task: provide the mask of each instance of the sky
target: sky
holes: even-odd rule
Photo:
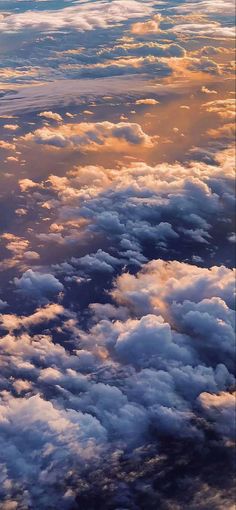
[[[234,472],[235,404],[234,269],[235,247],[234,129],[235,125],[234,76],[234,0],[0,0],[0,445],[0,510],[169,510],[233,510],[235,498],[233,478]]]

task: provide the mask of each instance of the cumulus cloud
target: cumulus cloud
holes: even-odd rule
[[[160,103],[155,99],[151,98],[145,98],[147,99],[143,98],[145,99],[140,99],[136,100],[136,104],[139,105],[155,105]]]
[[[131,30],[132,34],[139,35],[154,34],[158,32],[161,19],[162,19],[160,14],[155,14],[152,19],[147,21],[134,23],[131,27]]]
[[[101,2],[78,4],[60,9],[50,10],[29,10],[24,12],[7,14],[0,19],[0,30],[7,33],[18,32],[24,30],[36,31],[43,32],[58,31],[62,29],[74,29],[83,32],[99,28],[108,28],[113,24],[119,23],[129,19],[142,17],[152,12],[152,3],[148,2],[142,3],[135,0],[129,0],[125,2],[118,0],[114,0],[111,2]]]
[[[217,432],[224,440],[232,434],[232,427],[228,423],[226,431],[222,417],[215,408],[223,409],[224,418],[230,413],[228,402],[231,398],[228,391],[234,381],[232,373],[233,333],[233,316],[231,308],[233,303],[234,273],[225,267],[203,268],[175,261],[167,263],[161,259],[147,263],[137,275],[124,272],[116,280],[110,296],[112,303],[96,304],[90,307],[92,320],[86,329],[78,325],[76,315],[55,303],[36,309],[30,316],[21,316],[1,313],[1,328],[8,333],[0,341],[1,385],[0,427],[4,437],[2,463],[5,483],[3,496],[6,501],[11,501],[20,483],[21,493],[17,497],[20,504],[30,504],[37,508],[48,508],[49,500],[55,507],[60,499],[61,508],[69,508],[77,494],[80,479],[86,481],[85,465],[93,473],[110,454],[117,459],[121,450],[129,454],[131,463],[135,462],[136,448],[140,449],[146,440],[152,443],[153,437],[195,441],[202,446],[206,440],[204,425],[207,419],[211,420]],[[57,278],[27,271],[17,284],[38,296],[48,292],[61,290]],[[71,261],[86,270],[111,270],[121,261],[99,249],[98,253]],[[73,341],[73,349],[54,341],[52,336],[59,331]],[[35,327],[42,329],[38,335],[33,332]],[[223,396],[218,406],[218,394]],[[19,448],[19,444],[26,444],[24,449]],[[10,371],[12,378],[8,381],[7,376]],[[91,168],[90,179],[95,177]],[[118,469],[115,463],[110,470]],[[43,472],[41,465],[42,457],[44,462]],[[30,285],[24,283],[29,277]]]
[[[208,22],[180,23],[170,30],[178,35],[183,34],[190,39],[192,36],[199,37],[212,38],[227,39],[233,39],[235,34],[235,28],[228,26],[221,26],[223,24],[212,21],[213,22]],[[196,4],[198,7],[199,9],[199,4]]]
[[[205,361],[211,356],[211,350],[217,347],[215,355],[219,361],[223,361],[232,370],[232,358],[234,354],[234,329],[233,308],[234,280],[235,272],[224,267],[207,269],[176,262],[166,263],[160,260],[146,265],[142,273],[137,277],[127,274],[120,276],[113,294],[121,305],[127,305],[138,314],[142,314],[143,312],[161,314],[181,333],[188,336],[199,339],[191,343],[191,347],[197,351],[201,351],[201,355]]]
[[[203,85],[201,88],[201,92],[205,94],[217,94],[217,91],[209,89],[205,86]]]
[[[0,143],[0,149],[7,150],[9,151],[14,150],[16,149],[16,145],[12,143],[11,143],[1,140]]]
[[[198,250],[201,245],[207,257],[208,246],[215,235],[215,229],[226,217],[230,229],[232,218],[234,197],[232,191],[234,155],[227,150],[223,159],[218,153],[219,165],[214,165],[198,162],[193,162],[186,165],[181,164],[148,166],[144,163],[133,163],[115,170],[110,170],[99,167],[80,167],[61,179],[55,176],[49,177],[52,192],[57,194],[58,202],[52,199],[52,207],[57,210],[57,225],[61,225],[60,233],[48,233],[53,241],[53,236],[60,236],[60,242],[66,242],[66,236],[71,234],[63,232],[66,222],[80,220],[80,226],[77,237],[83,232],[105,235],[109,243],[115,240],[119,247],[119,252],[122,259],[131,261],[135,264],[140,264],[139,254],[145,256],[145,243],[151,243],[152,248],[163,254],[169,252],[175,256],[179,251],[179,241],[187,247],[190,242],[194,250]],[[84,218],[84,225],[80,219]]]
[[[5,389],[1,392],[0,427],[4,437],[2,461],[5,482],[4,499],[10,502],[20,482],[21,496],[17,499],[22,505],[25,499],[36,507],[47,508],[49,499],[54,506],[60,501],[62,508],[67,508],[67,495],[70,488],[69,506],[77,494],[79,478],[86,480],[85,464],[93,472],[111,451],[116,458],[121,449],[135,455],[136,447],[140,448],[145,438],[152,442],[154,433],[159,439],[166,436],[198,442],[198,447],[206,441],[204,425],[207,416],[222,438],[232,437],[233,423],[226,417],[232,418],[232,397],[228,391],[234,380],[227,359],[222,333],[225,326],[230,324],[233,282],[233,272],[225,268],[203,268],[173,261],[168,263],[158,260],[149,263],[136,275],[125,273],[118,278],[112,293],[114,305],[104,304],[101,317],[98,303],[92,307],[95,321],[87,330],[79,328],[74,316],[60,305],[51,304],[37,310],[29,317],[2,315],[2,325],[11,332],[2,338],[0,345],[0,359],[3,367],[1,384],[5,384]],[[48,331],[44,332],[48,322],[56,319],[67,334],[80,339],[78,346],[72,352],[53,340]],[[211,354],[208,358],[201,337],[203,331],[204,342],[211,342]],[[43,328],[43,334],[37,335],[30,331],[35,324]],[[198,315],[190,327],[189,319],[197,310]],[[13,377],[9,384],[6,378],[9,368]],[[43,472],[40,464],[43,457],[44,463]],[[221,343],[216,339],[219,333]],[[196,325],[199,329],[196,337]],[[24,449],[18,447],[24,443]]]
[[[21,191],[25,192],[26,191],[32,188],[37,187],[40,185],[30,179],[26,178],[25,179],[21,179],[19,180],[19,184]]]
[[[64,290],[63,284],[51,274],[42,274],[38,272],[31,269],[29,269],[19,278],[15,277],[14,282],[17,290],[26,295],[34,299],[46,299],[49,297],[59,293]]]
[[[235,420],[234,372],[235,338],[234,305],[235,275],[231,246],[235,239],[233,218],[235,209],[233,132],[235,111],[231,90],[232,58],[231,38],[233,33],[231,20],[232,2],[205,0],[167,5],[150,1],[122,0],[83,2],[58,2],[54,9],[51,2],[19,2],[19,9],[7,7],[0,17],[2,55],[1,124],[5,127],[0,144],[2,162],[1,210],[0,389],[0,504],[1,510],[55,510],[139,509],[191,510],[232,508],[233,447]]]
[[[57,122],[59,122],[63,120],[60,114],[56,113],[57,112],[48,111],[44,111],[39,114],[39,117],[45,118],[46,119],[53,120]]]
[[[201,0],[200,2],[196,2],[192,0],[190,2],[178,5],[175,10],[181,13],[191,13],[196,11],[198,12],[202,12],[206,14],[213,14],[217,13],[218,14],[231,15],[234,10],[234,4],[232,0],[228,0],[224,1],[220,0],[212,1],[214,0]]]
[[[223,392],[215,395],[211,394],[205,392],[200,395],[199,400],[206,414],[210,419],[218,432],[226,439],[235,440],[235,409],[236,399],[235,401],[236,394]]]
[[[110,272],[114,272],[116,266],[122,266],[123,261],[107,253],[100,249],[96,253],[84,256],[79,259],[74,259],[73,262],[77,262],[77,264],[87,272],[100,271]]]
[[[202,108],[206,110],[207,112],[216,114],[221,118],[225,120],[231,121],[235,119],[235,107],[236,109],[235,100],[233,99],[222,99],[224,100],[219,100],[211,101],[207,103],[203,104]]]
[[[152,261],[145,265],[143,271],[136,276],[129,274],[125,274],[120,276],[117,281],[117,288],[113,291],[116,299],[120,302],[125,302],[129,303],[129,295],[131,300],[130,304],[135,307],[136,314],[139,310],[139,305],[149,312],[160,311],[163,303],[163,308],[168,313],[167,307],[169,302],[185,302],[186,296],[194,302],[208,298],[218,297],[224,299],[228,304],[232,306],[234,271],[224,267],[200,268],[196,266],[180,262],[174,261],[169,263],[161,260]],[[137,295],[137,308],[135,301]]]
[[[77,148],[83,148],[89,150],[97,149],[100,146],[111,145],[115,139],[121,142],[125,142],[130,144],[137,145],[151,146],[153,142],[151,137],[144,133],[140,125],[136,123],[122,122],[116,124],[106,121],[102,122],[96,123],[65,124],[58,128],[46,127],[38,129],[32,133],[25,135],[24,140],[31,141],[41,144],[49,145],[60,148],[66,147]]]
[[[13,495],[17,485],[16,478],[21,478],[21,487],[27,491],[22,497],[22,504],[27,505],[35,504],[38,508],[38,500],[42,483],[50,492],[50,487],[64,481],[66,475],[77,458],[77,464],[98,456],[98,445],[105,439],[105,431],[95,417],[70,410],[61,410],[54,406],[52,402],[48,402],[37,395],[33,396],[28,399],[24,398],[13,399],[5,393],[0,406],[0,425],[1,433],[6,437],[6,426],[8,430],[8,437],[2,440],[5,444],[2,460],[3,464],[3,480],[5,487],[10,486],[9,491],[3,488],[3,495],[9,492]],[[51,497],[50,504],[55,506],[60,502],[66,508],[67,490],[65,486],[63,494],[57,494],[55,490]],[[43,474],[41,471],[41,458],[45,459],[47,467]],[[62,452],[58,457],[54,454],[55,450]],[[30,489],[29,481],[32,487],[30,496],[26,488]],[[20,443],[25,445],[24,452],[20,448]],[[42,501],[42,507],[46,508],[47,504]],[[94,441],[90,440],[91,435],[95,436]],[[27,441],[30,434],[31,440]],[[28,484],[24,484],[28,478]],[[38,481],[41,475],[41,482]],[[14,436],[14,442],[11,441]],[[6,464],[8,469],[4,468]]]
[[[19,125],[15,124],[6,124],[3,126],[3,130],[4,129],[11,131],[17,131],[15,130],[19,129]]]
[[[0,300],[0,309],[3,309],[7,307],[8,306],[7,302],[2,300],[1,298]]]
[[[9,331],[23,327],[27,329],[34,325],[38,325],[41,323],[46,323],[52,320],[55,320],[59,315],[64,315],[65,311],[63,307],[58,304],[53,303],[41,308],[37,309],[33,314],[26,317],[22,316],[18,316],[11,314],[5,314],[0,316],[1,326],[5,329]]]

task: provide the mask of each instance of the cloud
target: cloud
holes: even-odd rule
[[[100,271],[104,272],[113,273],[116,267],[122,265],[123,261],[107,253],[100,249],[96,253],[84,256],[79,259],[73,259],[73,263],[77,262],[79,266],[84,269],[85,272],[89,272]]]
[[[46,108],[58,107],[58,104],[65,105],[68,109],[68,105],[81,105],[90,95],[100,98],[109,95],[131,94],[140,96],[140,90],[148,94],[153,93],[153,87],[149,79],[140,76],[136,76],[134,81],[132,74],[130,75],[116,77],[110,76],[106,73],[105,77],[96,78],[95,74],[92,79],[65,79],[67,78],[60,79],[56,78],[53,83],[47,82],[39,85],[20,87],[19,90],[16,86],[10,96],[6,92],[1,99],[0,113],[4,115],[10,112],[38,111]],[[172,85],[165,84],[158,88],[158,93],[162,95],[167,95],[172,88]],[[180,49],[176,48],[172,48],[174,52],[180,54]],[[178,87],[183,88],[181,84]],[[134,67],[131,71],[134,72]]]
[[[189,69],[195,71],[206,72],[214,75],[215,74],[220,74],[220,68],[218,64],[212,60],[206,57],[203,57],[197,61],[193,62],[189,65]]]
[[[16,124],[6,124],[3,126],[3,130],[4,129],[12,131],[17,131],[15,130],[19,129],[20,126]]]
[[[174,9],[180,13],[191,13],[196,11],[198,12],[202,12],[205,14],[218,14],[229,15],[233,14],[234,10],[234,4],[233,0],[225,0],[227,1],[219,0],[201,0],[197,2],[191,0],[190,2],[186,3],[182,3]]]
[[[59,114],[55,112],[49,111],[45,111],[38,114],[40,118],[41,117],[47,119],[57,121],[55,122],[59,122],[63,120],[60,114]]]
[[[235,29],[229,26],[223,26],[219,23],[211,21],[207,22],[200,22],[190,23],[192,22],[184,23],[180,23],[175,26],[169,31],[178,35],[182,34],[186,37],[191,38],[192,36],[199,37],[209,38],[229,39],[233,39],[235,34]],[[199,4],[196,4],[198,7],[199,9]]]
[[[212,349],[218,362],[223,362],[232,371],[232,360],[234,349],[234,343],[233,304],[232,300],[233,292],[234,271],[221,267],[215,267],[207,269],[176,262],[166,263],[160,260],[151,262],[145,266],[143,271],[137,276],[126,274],[119,277],[117,281],[117,288],[113,291],[113,295],[120,305],[127,306],[135,313],[139,315],[145,313],[161,315],[180,333],[187,335],[185,339],[188,344],[187,336],[191,337],[191,346],[205,362],[211,358]]]
[[[26,178],[24,179],[20,179],[19,181],[19,185],[22,192],[24,192],[31,189],[35,187],[39,187],[40,185],[36,182],[35,182],[30,179]]]
[[[155,99],[151,98],[147,98],[145,99],[140,99],[136,100],[135,104],[140,105],[155,105],[160,103]]]
[[[10,256],[8,255],[0,261],[0,270],[2,271],[19,266],[23,269],[21,270],[25,269],[25,261],[34,261],[40,258],[39,254],[35,251],[30,249],[30,241],[27,239],[13,234],[6,231],[1,237],[1,242],[5,249],[10,252]],[[23,208],[19,208],[14,210],[15,215],[21,218],[28,215],[28,210]]]
[[[14,150],[16,149],[16,145],[2,140],[1,142],[0,140],[0,149],[7,150]]]
[[[10,162],[17,163],[19,162],[19,158],[14,156],[7,156],[5,161],[8,162],[6,161]]]
[[[40,256],[37,252],[33,251],[27,251],[24,253],[24,257],[28,260],[37,260],[41,257]]]
[[[6,0],[0,19],[2,57],[1,124],[20,128],[4,129],[0,144],[2,163],[1,214],[0,385],[0,506],[2,510],[35,509],[89,510],[112,509],[219,510],[233,507],[234,408],[235,336],[234,307],[235,276],[232,245],[235,240],[233,217],[235,212],[233,130],[235,107],[232,101],[232,1],[206,0],[162,4],[150,1],[120,0],[55,2],[36,0],[14,2]]]
[[[162,18],[160,14],[155,14],[152,19],[147,21],[134,23],[131,27],[131,33],[135,35],[146,35],[158,33],[160,29],[159,26]]]
[[[219,164],[213,165],[195,161],[185,165],[177,163],[173,165],[167,164],[150,166],[143,162],[135,162],[115,170],[87,167],[79,167],[65,177],[50,176],[49,180],[52,196],[51,205],[57,216],[56,224],[60,226],[60,242],[66,242],[66,235],[70,243],[70,236],[66,226],[68,221],[79,221],[79,229],[77,233],[77,240],[83,234],[104,235],[111,247],[115,242],[122,259],[131,261],[138,266],[141,260],[139,256],[146,256],[145,247],[148,242],[155,253],[170,254],[175,258],[184,245],[187,251],[191,242],[194,256],[201,248],[207,258],[208,247],[216,233],[216,225],[220,225],[223,218],[227,218],[229,229],[231,224],[234,199],[231,186],[233,178],[233,168],[234,154],[227,150],[222,158],[219,153],[215,155]],[[73,229],[73,239],[76,233]],[[57,199],[55,203],[55,192]]]
[[[202,86],[201,88],[201,92],[207,94],[217,94],[217,91],[208,89],[206,86]]]
[[[19,278],[15,277],[14,282],[17,290],[30,297],[36,299],[43,300],[60,292],[64,290],[63,284],[58,280],[51,274],[42,274],[36,271],[29,269]]]
[[[209,298],[218,297],[226,301],[232,307],[232,297],[233,289],[234,271],[225,267],[202,268],[177,261],[167,262],[160,260],[156,261],[152,261],[145,265],[143,270],[136,276],[129,274],[121,275],[117,280],[117,286],[113,292],[113,294],[118,302],[123,304],[125,303],[129,304],[129,295],[130,297],[130,305],[135,308],[135,312],[139,314],[139,302],[142,310],[152,312],[161,313],[161,306],[165,310],[169,303],[184,302],[187,298],[194,302],[203,300]],[[136,291],[137,293],[137,309],[136,306]]]
[[[38,488],[43,486],[49,490],[56,483],[60,484],[75,461],[78,465],[92,457],[97,458],[99,449],[95,447],[104,442],[105,432],[95,417],[70,410],[61,410],[55,407],[52,402],[48,402],[38,395],[27,398],[12,398],[6,394],[0,408],[0,429],[5,438],[1,441],[5,443],[4,453],[2,458],[3,466],[7,463],[8,469],[3,475],[5,483],[5,487],[10,485],[9,493],[13,495],[17,485],[17,476],[21,481],[21,488],[25,487],[26,480],[32,485],[30,498],[27,494],[21,499],[35,502],[38,507]],[[49,503],[55,506],[61,501],[64,508],[66,507],[66,486],[63,494],[58,494],[54,490]],[[41,472],[41,461],[44,457],[45,467],[44,473]],[[24,451],[19,448],[20,444],[25,444]],[[42,501],[42,505],[46,509],[47,504]],[[9,492],[5,488],[3,494]],[[90,440],[92,434],[94,441]],[[56,451],[61,452],[57,456]],[[6,435],[6,424],[8,430]],[[28,482],[26,487],[30,488]],[[42,477],[39,483],[40,476]]]
[[[59,148],[69,147],[74,148],[83,148],[87,150],[91,150],[99,148],[99,146],[108,146],[113,144],[113,140],[123,141],[130,144],[137,145],[152,146],[152,138],[145,133],[143,131],[140,125],[136,123],[121,122],[116,124],[106,121],[97,123],[63,124],[59,128],[47,127],[40,128],[35,131],[24,136],[24,140],[29,141],[33,141],[40,144],[50,145]]]
[[[75,315],[56,303],[41,307],[28,317],[6,314],[1,315],[2,326],[11,332],[2,338],[0,345],[1,381],[5,390],[1,392],[0,428],[5,438],[2,459],[4,481],[4,501],[11,501],[21,485],[20,502],[26,497],[37,508],[48,508],[49,502],[55,506],[59,503],[66,509],[75,501],[81,480],[87,483],[87,470],[95,475],[112,453],[113,462],[109,464],[111,476],[117,471],[121,449],[128,454],[133,473],[136,455],[142,452],[143,445],[148,441],[151,459],[155,458],[153,438],[190,441],[204,451],[206,418],[211,420],[222,439],[231,434],[231,426],[227,420],[227,428],[215,408],[222,409],[225,417],[230,413],[231,399],[229,391],[234,379],[224,363],[227,359],[224,349],[228,340],[222,336],[224,324],[230,324],[232,295],[234,280],[232,271],[226,268],[203,268],[174,261],[169,263],[159,260],[148,263],[136,276],[125,272],[116,281],[112,294],[113,304],[92,305],[93,323],[84,329],[79,327]],[[75,343],[73,351],[53,339],[54,333],[59,330]],[[203,330],[204,341],[211,342],[211,354],[208,359],[201,338]],[[188,314],[197,311],[201,313],[189,329]],[[32,333],[35,326],[42,328],[42,334]],[[92,482],[88,481],[91,490],[96,490]],[[13,377],[7,382],[9,370]],[[221,344],[217,341],[218,327]],[[207,318],[211,325],[203,325]],[[50,321],[50,332],[46,329]],[[199,329],[196,336],[196,325]],[[42,471],[41,458],[44,464]]]
[[[52,303],[45,306],[45,307],[37,309],[33,314],[27,317],[21,316],[21,317],[10,314],[5,314],[0,316],[1,326],[5,329],[9,331],[23,327],[27,329],[33,326],[38,325],[41,323],[46,323],[50,321],[54,320],[59,316],[65,314],[65,310],[61,305]]]
[[[0,308],[1,310],[7,307],[8,305],[8,303],[7,302],[2,300],[1,298],[0,301]]]
[[[142,367],[155,365],[155,360],[162,357],[168,358],[181,359],[184,355],[184,349],[178,349],[178,346],[172,342],[171,332],[169,324],[165,323],[162,318],[154,315],[147,315],[136,321],[129,321],[126,325],[125,331],[121,332],[116,341],[115,348],[118,355],[123,361]]]
[[[229,122],[235,119],[235,100],[233,99],[218,99],[220,100],[211,101],[207,103],[203,104],[202,108],[206,110],[207,112],[216,114],[221,118]]]
[[[0,29],[2,33],[11,33],[23,31],[36,31],[42,33],[46,32],[59,31],[63,29],[74,29],[83,32],[100,28],[106,29],[113,25],[129,19],[142,17],[152,12],[152,2],[147,2],[143,3],[135,0],[129,0],[125,2],[118,0],[114,0],[111,2],[101,1],[94,3],[87,2],[83,4],[80,3],[60,9],[50,10],[29,10],[24,12],[14,13],[8,13],[0,18]]]
[[[213,425],[220,434],[226,439],[230,439],[233,441],[235,438],[235,394],[231,393],[224,392],[214,395],[205,392],[200,395],[199,400],[206,414],[209,418]]]
[[[134,50],[134,56],[125,55],[124,57],[117,58],[115,54],[115,58],[111,55],[112,58],[107,60],[102,59],[102,62],[80,64],[65,64],[64,68],[68,76],[96,78],[117,76],[124,75],[140,74],[150,75],[155,75],[157,72],[161,79],[171,74],[171,70],[168,64],[168,59],[164,61],[156,56],[149,53],[143,56],[140,51],[136,57]],[[156,51],[157,55],[177,53],[178,57],[181,51],[173,46],[168,48],[170,49]]]
[[[207,133],[210,137],[214,139],[215,138],[221,140],[228,139],[228,140],[233,142],[235,138],[235,123],[226,123],[226,124],[215,129],[209,129],[207,132]]]

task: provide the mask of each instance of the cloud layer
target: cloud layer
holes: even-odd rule
[[[0,182],[0,510],[222,510],[232,510],[234,503],[235,373],[235,285],[234,256],[235,236],[234,149],[235,121],[232,2],[216,0],[162,2],[127,0],[58,1],[43,0],[29,1],[2,0],[0,18]]]

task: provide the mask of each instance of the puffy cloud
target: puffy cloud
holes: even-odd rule
[[[214,395],[206,392],[200,395],[199,400],[206,414],[212,422],[216,429],[224,438],[233,440],[234,442],[235,436],[235,407],[236,401],[235,399],[236,395],[232,393],[224,392]]]
[[[136,321],[131,321],[126,324],[127,330],[123,331],[118,337],[115,346],[116,351],[120,358],[126,362],[142,367],[155,365],[158,359],[163,357],[166,359],[173,359],[177,360],[185,357],[184,349],[179,348],[172,340],[171,330],[169,324],[165,323],[162,318],[154,315],[147,315]]]
[[[0,30],[7,33],[18,32],[24,30],[44,32],[59,31],[62,29],[74,29],[83,32],[99,28],[108,28],[113,24],[119,23],[129,19],[142,17],[152,12],[152,3],[148,2],[142,3],[135,0],[129,0],[124,3],[122,0],[113,0],[112,2],[102,1],[94,3],[85,3],[62,8],[63,9],[45,10],[27,10],[23,12],[8,14],[0,18]]]
[[[157,33],[160,29],[159,27],[161,19],[162,19],[160,14],[155,14],[152,19],[147,21],[134,23],[131,27],[131,30],[132,34],[139,35],[153,34]]]
[[[0,149],[7,150],[14,150],[16,149],[16,145],[12,143],[7,142],[2,140],[1,142],[0,140]]]
[[[218,297],[226,301],[230,307],[233,303],[232,299],[234,290],[234,271],[223,266],[222,267],[202,268],[177,261],[167,262],[160,260],[156,261],[152,261],[145,265],[142,271],[135,276],[128,273],[121,275],[117,280],[116,287],[113,292],[114,297],[122,304],[126,303],[134,308],[136,313],[143,313],[141,311],[161,313],[168,313],[168,306],[177,302],[185,303],[186,298],[194,303],[205,299]]]
[[[214,139],[214,138],[222,140],[226,139],[233,142],[235,138],[235,123],[227,123],[215,129],[209,129],[207,132],[207,133],[210,137]]]
[[[171,70],[168,65],[168,60],[163,60],[157,57],[167,56],[173,56],[179,57],[184,51],[180,46],[173,44],[163,46],[156,44],[146,44],[141,45],[133,43],[131,47],[124,45],[116,45],[109,50],[101,51],[95,58],[87,60],[81,57],[81,62],[69,63],[65,63],[63,67],[69,76],[92,77],[98,78],[108,76],[139,74],[153,75],[158,71],[160,78],[171,74]]]
[[[136,104],[139,105],[155,105],[160,103],[155,99],[151,98],[148,98],[144,99],[146,98],[142,99],[136,100]]]
[[[28,296],[32,297],[34,299],[44,300],[52,296],[61,292],[64,288],[62,283],[51,274],[44,274],[29,269],[19,278],[15,277],[14,282],[17,290]]]
[[[180,23],[175,26],[169,31],[178,35],[183,34],[187,37],[190,38],[194,36],[197,37],[213,38],[226,39],[233,39],[235,32],[234,28],[229,26],[222,26],[222,24],[214,21],[209,22],[203,21],[204,22],[198,21],[200,22],[194,22]],[[196,4],[198,7],[199,9],[199,4]]]
[[[18,163],[19,162],[19,158],[15,156],[8,156],[5,161],[8,162]]]
[[[218,14],[229,15],[233,14],[234,10],[234,5],[233,0],[228,0],[224,1],[220,0],[201,0],[198,2],[192,0],[187,3],[182,3],[174,9],[180,13],[191,13],[196,11],[198,12],[202,12],[206,14]]]
[[[76,263],[87,272],[99,271],[113,273],[116,267],[122,265],[123,261],[107,253],[100,249],[96,253],[84,256],[79,259],[73,259],[73,262]]]
[[[235,118],[235,100],[233,99],[220,99],[222,100],[217,100],[213,101],[203,104],[202,108],[206,110],[207,112],[216,114],[221,118],[226,121],[233,121]]]
[[[58,2],[54,10],[47,2],[19,2],[20,10],[7,5],[0,19],[2,55],[1,124],[21,127],[20,137],[11,129],[5,130],[0,145],[3,166],[1,194],[1,212],[8,206],[10,215],[1,214],[2,280],[0,326],[0,507],[4,510],[28,509],[43,510],[60,507],[64,510],[110,508],[135,510],[143,508],[187,509],[230,508],[233,504],[230,496],[233,449],[234,407],[233,395],[235,347],[233,301],[235,271],[229,248],[235,237],[233,232],[234,196],[234,153],[228,145],[233,135],[234,105],[230,98],[231,50],[232,25],[228,16],[232,9],[231,2],[203,0],[161,6],[161,16],[156,14],[159,4],[129,0],[82,2]],[[16,122],[12,110],[24,113]]]
[[[207,94],[217,94],[217,91],[208,89],[207,87],[203,85],[201,88],[201,92]]]
[[[1,237],[2,244],[3,242],[6,248],[11,254],[11,258],[7,257],[1,260],[0,265],[0,269],[2,270],[13,267],[18,266],[22,264],[26,253],[27,253],[30,244],[29,240],[6,231]],[[25,209],[19,211],[21,216],[25,214]]]
[[[71,468],[71,464],[78,465],[84,461],[89,461],[92,457],[96,458],[99,451],[98,446],[105,440],[105,431],[95,417],[70,410],[59,409],[51,402],[44,400],[39,394],[28,398],[20,398],[16,399],[4,394],[0,406],[0,428],[5,446],[2,458],[3,467],[8,465],[4,482],[3,495],[9,492],[13,495],[18,485],[17,479],[21,480],[20,484],[22,489],[27,491],[22,496],[23,504],[35,504],[38,508],[38,499],[42,508],[48,508],[48,498],[44,499],[42,495],[42,486],[50,491],[50,505],[56,506],[59,502],[66,508],[66,502],[63,498],[63,493],[58,494],[56,490],[51,491],[53,485],[63,483],[67,473]],[[44,460],[45,468],[42,473],[41,467],[42,457]],[[24,450],[19,446],[24,444]],[[65,495],[67,489],[63,487]]]
[[[133,42],[131,39],[129,42],[125,41],[115,45],[110,48],[105,48],[99,52],[98,56],[99,58],[99,62],[109,59],[115,59],[114,64],[116,61],[119,66],[121,62],[117,58],[125,57],[129,57],[129,61],[131,61],[131,57],[170,57],[184,57],[186,53],[184,48],[179,44],[175,43],[165,44],[161,44],[154,41],[147,41]]]
[[[11,314],[2,314],[0,317],[1,327],[9,331],[23,327],[27,329],[33,326],[38,325],[41,323],[45,323],[54,320],[59,316],[65,314],[65,310],[61,305],[52,303],[42,308],[37,309],[33,314],[26,317],[22,316],[21,317]]]
[[[57,122],[59,122],[63,120],[60,114],[56,113],[57,112],[48,111],[44,111],[39,114],[39,117],[45,118],[46,119],[53,120]]]
[[[215,74],[219,74],[220,72],[220,68],[218,64],[214,61],[213,60],[206,57],[203,57],[189,65],[189,69],[195,71],[206,72],[214,75]]]
[[[19,180],[19,184],[21,191],[25,192],[26,191],[32,188],[40,186],[39,185],[38,183],[31,180],[31,179],[26,178],[24,179]]]
[[[214,421],[217,432],[224,438],[229,435],[230,425],[226,429],[218,408],[223,409],[224,417],[228,416],[231,400],[228,391],[234,380],[225,364],[223,330],[232,318],[229,306],[232,300],[233,272],[225,268],[207,269],[176,262],[166,263],[159,260],[150,262],[136,275],[125,273],[118,278],[112,294],[114,304],[95,304],[90,308],[94,316],[92,325],[85,329],[78,328],[75,316],[59,305],[53,304],[36,310],[29,318],[2,314],[2,326],[11,332],[0,341],[0,360],[4,386],[0,408],[0,427],[4,436],[2,463],[5,479],[4,500],[11,501],[20,483],[21,495],[16,497],[23,505],[23,497],[37,508],[48,508],[48,504],[57,505],[59,500],[63,508],[68,508],[66,494],[72,490],[69,505],[77,493],[79,480],[87,481],[84,463],[92,474],[110,454],[117,460],[121,448],[128,453],[132,467],[138,451],[148,441],[153,441],[153,433],[160,439],[164,437],[197,441],[198,447],[206,441],[204,427],[206,418]],[[54,341],[46,329],[48,321],[52,321],[51,333],[65,330],[68,339],[72,335],[74,347],[73,351]],[[201,340],[202,330],[205,342],[211,340],[211,356],[207,358]],[[196,311],[201,314],[191,326],[188,320]],[[36,326],[44,329],[41,335],[33,334],[31,328]],[[218,326],[222,346],[217,342]],[[110,470],[117,469],[115,461]],[[13,377],[7,382],[9,371]],[[218,405],[218,394],[222,396]],[[43,471],[41,464],[42,457],[44,464]],[[24,449],[18,448],[23,443]]]
[[[0,308],[1,310],[7,307],[8,306],[7,302],[2,300],[1,298],[0,300]]]
[[[20,126],[16,124],[6,124],[3,126],[3,130],[4,129],[12,131],[17,131],[15,130],[19,129]]]
[[[33,251],[26,251],[24,254],[24,258],[28,260],[37,260],[41,257],[40,256],[37,252]]]
[[[235,243],[236,241],[236,234],[234,233],[230,233],[232,234],[229,234],[228,238],[230,242]]]
[[[137,254],[147,255],[144,250],[146,243],[151,243],[152,248],[163,252],[170,250],[174,257],[179,251],[178,239],[187,247],[190,242],[196,251],[201,244],[207,255],[207,247],[217,233],[216,227],[226,218],[230,228],[233,211],[234,197],[232,191],[234,155],[228,150],[223,158],[219,153],[215,155],[219,164],[214,165],[198,162],[191,162],[187,165],[178,164],[149,166],[144,163],[133,163],[115,170],[104,169],[100,167],[80,167],[62,178],[49,176],[52,192],[57,194],[58,202],[52,201],[52,207],[58,210],[57,224],[62,226],[59,233],[61,242],[66,242],[67,233],[63,231],[68,221],[80,220],[77,237],[86,232],[105,235],[110,245],[110,238],[118,244],[121,257],[139,264]],[[80,222],[84,218],[84,225]]]
[[[136,145],[152,146],[153,141],[151,137],[144,133],[140,125],[135,123],[121,122],[116,124],[106,121],[98,123],[65,124],[58,128],[46,127],[38,129],[32,133],[25,135],[24,140],[29,141],[33,141],[40,144],[50,145],[56,147],[61,148],[65,147],[78,148],[89,150],[97,149],[101,146],[112,146],[114,150],[116,148],[112,145],[114,140],[117,140]],[[120,150],[119,145],[116,150]]]
[[[234,354],[234,331],[233,304],[234,284],[235,272],[224,267],[215,267],[207,269],[177,262],[166,263],[161,260],[150,262],[144,267],[143,271],[136,276],[124,274],[117,279],[117,287],[113,290],[113,295],[120,305],[127,306],[136,314],[141,315],[150,313],[161,314],[171,325],[185,336],[185,340],[188,344],[191,338],[191,346],[205,362],[211,358],[213,349],[215,358],[218,362],[223,361],[228,368],[232,370],[232,358]]]

